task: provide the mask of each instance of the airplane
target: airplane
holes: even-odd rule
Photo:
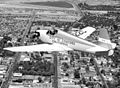
[[[6,50],[7,50],[15,52],[34,52],[39,51],[37,52],[46,51],[52,51],[50,52],[57,51],[68,51],[75,50],[87,52],[96,54],[97,53],[102,53],[104,52],[108,54],[108,55],[112,55],[114,53],[114,49],[116,46],[116,44],[111,42],[109,37],[108,32],[106,29],[100,29],[100,31],[98,41],[97,43],[93,43],[86,40],[82,38],[75,36],[63,31],[58,28],[53,28],[55,29],[47,30],[36,30],[36,32],[40,33],[40,39],[44,42],[46,43],[42,44],[34,45],[25,46],[9,47],[3,49]]]
[[[95,31],[96,31],[96,29],[92,27],[88,26],[82,29],[76,28],[72,28],[71,31],[75,31],[76,32],[72,34],[75,35],[81,38],[85,39],[89,36]],[[40,29],[45,30],[43,29],[47,30],[51,30],[53,28],[50,26],[44,26],[46,27],[40,26],[39,30]],[[64,30],[64,28],[59,28],[62,30]],[[56,26],[56,28],[57,28],[57,27]]]

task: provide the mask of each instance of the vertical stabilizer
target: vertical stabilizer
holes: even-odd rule
[[[108,49],[112,49],[112,44],[110,40],[109,35],[107,29],[101,28],[103,29],[100,29],[98,41],[98,45],[102,46],[103,47]]]
[[[101,40],[101,42],[106,42],[107,43],[111,42],[110,39],[108,32],[108,30],[103,28],[101,30],[100,28],[99,38],[104,40]]]
[[[116,44],[111,42],[110,39],[108,32],[108,30],[101,28],[103,29],[100,29],[98,41],[98,45],[103,47],[107,49],[108,49],[108,56],[113,55],[114,51],[114,49],[116,46]]]

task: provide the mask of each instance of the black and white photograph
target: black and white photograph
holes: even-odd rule
[[[120,0],[0,0],[0,88],[120,88]]]

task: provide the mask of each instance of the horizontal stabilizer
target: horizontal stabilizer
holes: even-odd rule
[[[86,38],[92,34],[96,29],[92,27],[86,27],[84,28],[80,31],[78,38],[79,37],[85,39]]]

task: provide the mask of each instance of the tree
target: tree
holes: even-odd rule
[[[80,57],[78,53],[75,53],[75,57],[76,59],[80,59]]]
[[[29,73],[27,74],[32,75],[37,75],[37,72],[33,70],[31,70],[27,72]]]
[[[67,74],[66,72],[65,76],[69,76],[68,72]]]
[[[54,68],[55,70],[54,65],[55,64],[51,64],[50,69],[51,76],[52,74],[53,76],[55,72]]]
[[[89,66],[87,64],[86,69],[85,67],[87,74],[89,71]]]
[[[78,70],[75,70],[74,74],[74,78],[80,78],[80,74]]]
[[[42,81],[41,77],[38,77],[39,83],[43,82]]]
[[[1,78],[0,81],[0,87],[2,83],[2,82]]]
[[[65,62],[63,63],[62,63],[67,70],[69,67],[69,65]]]
[[[11,51],[5,50],[3,52],[3,56],[4,56],[7,57],[5,56],[11,57],[15,55],[16,53]]]

